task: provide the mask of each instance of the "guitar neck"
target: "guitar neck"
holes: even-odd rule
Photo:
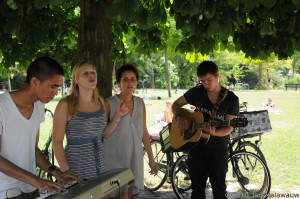
[[[230,122],[229,120],[226,120],[222,121],[212,121],[211,124],[212,127],[228,126],[230,126]],[[194,126],[196,129],[201,128],[203,127],[204,123],[195,123]]]

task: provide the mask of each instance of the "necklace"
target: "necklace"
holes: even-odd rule
[[[123,99],[123,102],[130,111],[132,110],[134,106],[134,101],[132,96],[129,100],[126,100],[119,95],[119,97],[122,101]]]

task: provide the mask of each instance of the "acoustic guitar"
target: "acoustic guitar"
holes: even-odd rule
[[[179,128],[178,122],[174,116],[173,118],[170,133],[170,142],[171,146],[175,149],[179,149],[180,148],[187,143],[198,142],[205,144],[209,141],[210,136],[208,133],[202,132],[202,127],[204,123],[204,118],[202,113],[200,112],[192,112],[186,109],[182,108],[180,110],[180,116],[184,119],[186,127],[189,127],[183,132],[181,132]],[[215,121],[215,120],[211,122],[211,126],[214,127],[228,126],[237,127],[243,127],[247,126],[248,122],[246,118],[235,118],[231,120],[225,120]]]

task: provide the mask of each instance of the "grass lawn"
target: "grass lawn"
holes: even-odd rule
[[[257,110],[262,109],[262,103],[266,102],[268,97],[271,97],[276,105],[276,109],[280,111],[277,113],[270,112],[269,115],[272,126],[272,131],[263,135],[261,148],[266,158],[271,174],[272,182],[271,193],[288,193],[293,192],[300,193],[300,140],[299,136],[300,126],[299,122],[300,116],[300,91],[288,90],[289,91],[278,90],[270,91],[235,91],[241,102],[248,102],[248,109],[253,110]],[[163,112],[166,100],[168,100],[167,91],[163,90],[148,89],[146,92],[139,91],[138,95],[141,96],[144,94],[155,94],[161,96],[162,100],[145,100],[147,111],[147,126],[150,126],[154,124],[154,116]],[[45,123],[41,126],[42,130],[40,141],[40,147],[45,143],[51,128],[51,120],[47,119]],[[54,111],[56,105],[60,97],[56,97],[53,101],[47,104],[46,107]],[[175,100],[184,93],[183,92],[176,94],[173,91],[171,100]]]

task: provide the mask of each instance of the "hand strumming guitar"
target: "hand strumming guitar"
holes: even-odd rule
[[[214,127],[212,127],[211,122],[205,122],[204,124],[203,122],[202,132],[207,133],[213,136],[216,136],[216,128]]]

